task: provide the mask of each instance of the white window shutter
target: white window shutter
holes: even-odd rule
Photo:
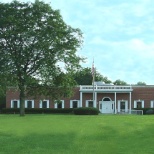
[[[125,101],[125,112],[129,111],[128,110],[128,101]]]
[[[54,108],[57,108],[57,103],[54,103]]]
[[[27,100],[25,100],[25,108],[27,108]]]
[[[153,108],[154,108],[154,101],[151,101],[150,105],[151,103],[150,107]]]
[[[118,112],[120,112],[120,103],[122,102],[118,101]]]
[[[13,100],[11,100],[11,108],[13,108]]]
[[[144,100],[142,100],[142,108],[144,108]]]
[[[47,100],[47,108],[49,108],[49,100]]]
[[[18,101],[17,105],[18,103],[17,107],[20,108],[20,101],[18,99],[17,103]]]
[[[34,108],[34,100],[32,100],[32,108]]]
[[[71,101],[70,99],[70,108],[72,108],[73,104],[72,106],[73,102],[72,99]]]
[[[42,100],[40,100],[39,107],[40,108],[42,108]]]
[[[88,107],[88,103],[89,103],[87,99],[86,101],[86,107]]]
[[[64,108],[64,100],[62,100],[62,108]]]
[[[137,104],[135,100],[134,103],[134,108],[137,108]]]

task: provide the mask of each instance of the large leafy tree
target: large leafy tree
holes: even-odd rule
[[[139,83],[138,81],[136,85],[141,85],[139,86],[143,85],[142,86],[145,85],[146,85],[146,83],[141,81],[139,81]]]
[[[93,79],[92,75],[91,68],[87,68],[89,67],[85,68],[82,68],[78,70],[74,73],[74,79],[78,85],[92,85],[92,81]],[[105,83],[111,83],[111,81],[106,77],[102,75],[97,71],[96,70],[94,74],[95,78],[95,81],[103,81]]]
[[[118,79],[112,83],[115,85],[127,85],[127,83],[126,82],[119,79]]]
[[[51,95],[51,97],[56,95],[55,90],[59,86],[66,92],[65,88],[73,86],[73,81],[71,78],[72,71],[79,67],[79,63],[82,59],[76,55],[77,50],[79,49],[82,43],[82,34],[79,29],[75,29],[66,24],[63,20],[58,10],[53,10],[50,5],[40,1],[35,1],[34,3],[26,2],[28,3],[23,3],[16,1],[9,3],[0,3],[0,75],[4,76],[5,80],[7,80],[7,85],[12,84],[17,87],[20,92],[20,114],[22,117],[25,113],[24,107],[24,103],[25,95],[31,90],[33,93],[35,90],[32,88],[36,88],[36,91],[39,91],[39,89],[46,94]],[[61,75],[64,75],[68,78],[62,78]],[[60,78],[59,83],[56,79]]]

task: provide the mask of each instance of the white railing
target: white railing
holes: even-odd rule
[[[126,114],[139,115],[143,115],[143,110],[128,110],[130,109],[126,110],[122,109],[116,113],[119,114]]]
[[[89,85],[85,85],[83,86],[84,85],[80,86],[80,91],[89,91],[93,90],[98,91],[132,91],[132,87],[130,86],[117,86],[113,85],[105,86],[107,85],[101,86],[94,85],[96,86]]]

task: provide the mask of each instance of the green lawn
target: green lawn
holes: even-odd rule
[[[27,115],[24,117],[19,117],[19,115],[0,115],[0,154],[154,154],[154,116],[142,116],[120,115],[110,115],[88,116],[62,115]]]

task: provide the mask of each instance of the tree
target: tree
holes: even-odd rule
[[[91,68],[87,68],[89,67],[85,68],[82,68],[78,70],[74,73],[74,79],[78,85],[92,85],[92,75]],[[103,81],[105,83],[111,83],[111,82],[108,78],[103,76],[97,71],[95,73],[95,81]]]
[[[119,79],[118,79],[114,82],[112,83],[115,85],[127,85],[127,83],[126,82]]]
[[[139,81],[138,83],[137,81],[137,85],[146,85],[146,83],[144,82]]]
[[[23,116],[25,115],[24,104],[25,95],[29,92],[34,92],[34,88],[38,90],[42,88],[41,92],[50,94],[45,90],[51,90],[58,88],[54,79],[59,76],[64,72],[67,74],[68,80],[61,78],[61,85],[62,89],[73,86],[73,83],[71,79],[72,70],[73,71],[80,66],[79,63],[83,59],[76,55],[77,50],[79,49],[82,43],[82,34],[80,29],[75,29],[66,24],[63,20],[58,10],[53,10],[49,4],[45,4],[44,2],[36,1],[33,3],[28,2],[26,3],[21,3],[17,1],[14,1],[10,3],[0,3],[0,75],[4,76],[5,80],[9,81],[7,85],[13,82],[17,86],[20,93],[20,115]],[[51,94],[51,98],[55,93]]]

